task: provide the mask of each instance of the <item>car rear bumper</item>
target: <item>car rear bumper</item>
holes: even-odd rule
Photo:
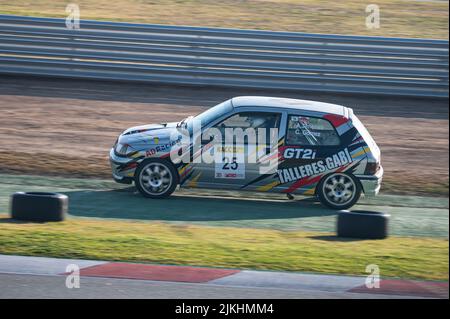
[[[381,187],[382,179],[384,171],[382,167],[381,167],[375,175],[359,175],[355,176],[360,180],[363,190],[364,194],[367,196],[376,196],[379,192]]]

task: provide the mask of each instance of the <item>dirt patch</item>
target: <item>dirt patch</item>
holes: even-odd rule
[[[366,126],[382,150],[382,164],[385,170],[383,190],[393,193],[408,193],[419,194],[423,193],[448,194],[449,147],[448,140],[449,133],[448,128],[448,120],[429,119],[368,116],[360,116],[361,120]]]
[[[166,87],[143,86],[123,84],[26,79],[6,80],[2,78],[0,92],[0,172],[89,177],[110,177],[108,153],[118,135],[126,128],[141,124],[179,120],[189,115],[196,114],[219,101],[235,95],[254,94],[254,91],[235,91],[229,90],[219,91],[188,88],[170,89]],[[448,162],[449,158],[447,101],[401,100],[393,98],[381,100],[379,108],[372,98],[339,97],[335,99],[353,107],[374,137],[382,151],[382,162],[385,169],[384,190],[394,193],[435,194],[448,195]],[[267,95],[286,96],[282,91]],[[317,99],[328,101],[334,99],[328,95],[325,99]],[[291,97],[305,97],[300,95],[287,94]]]

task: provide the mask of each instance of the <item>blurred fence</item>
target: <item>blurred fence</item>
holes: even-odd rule
[[[196,85],[208,85],[313,91],[436,97],[448,97],[448,40],[411,39],[314,34],[196,27],[185,27],[92,21],[82,21],[80,30],[71,30],[66,28],[64,19],[26,17],[6,15],[0,15],[0,73],[80,78],[134,81]]]

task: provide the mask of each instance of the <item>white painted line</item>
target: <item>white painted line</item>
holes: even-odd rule
[[[245,270],[238,273],[208,282],[210,284],[224,285],[228,286],[259,287],[266,287],[286,289],[313,290],[318,290],[332,292],[344,292],[358,286],[364,285],[365,281],[365,277],[350,276],[328,275],[305,274],[299,273],[274,272],[270,271],[253,271]]]
[[[95,261],[71,259],[64,259],[40,257],[20,256],[0,255],[0,273],[28,274],[43,275],[54,275],[61,274],[66,272],[66,267],[70,264],[74,264],[78,265],[80,269],[83,268],[107,263],[103,261]]]

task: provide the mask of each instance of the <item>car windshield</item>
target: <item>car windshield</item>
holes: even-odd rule
[[[197,121],[200,121],[201,125],[202,128],[209,124],[216,119],[232,111],[233,108],[230,99],[226,101],[221,103],[199,114],[192,118],[193,119]],[[192,127],[192,121],[187,121],[187,125],[190,130]]]

